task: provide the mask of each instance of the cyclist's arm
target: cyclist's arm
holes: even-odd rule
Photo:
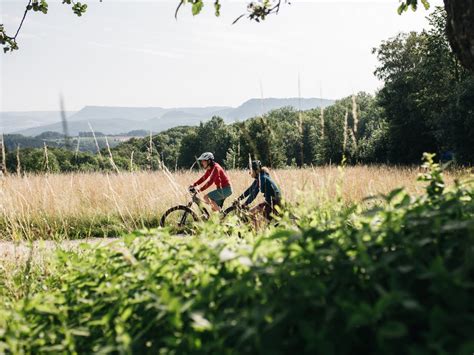
[[[250,194],[251,186],[241,194],[237,199],[238,200],[242,200]]]
[[[238,198],[237,196],[237,200],[242,200],[248,196],[249,196],[253,189],[255,184],[257,183],[257,179],[255,179],[253,183],[249,186],[247,190],[245,190]]]
[[[246,197],[250,195],[254,183],[252,183],[238,198],[238,200],[242,200]]]
[[[243,197],[249,196],[244,204],[244,205],[248,205],[252,203],[257,196],[259,191],[258,182],[257,178],[252,185],[245,191],[243,195],[245,194],[247,195]]]
[[[197,186],[199,185],[207,179],[211,173],[211,169],[207,169],[204,175],[199,179],[195,182],[194,182],[192,186]]]
[[[221,173],[223,173],[222,168],[219,168],[215,167],[216,172],[215,176],[215,180],[214,178],[217,187],[220,188],[222,187],[222,184]]]
[[[200,189],[199,187],[199,191],[204,191],[208,188],[214,183],[217,181],[217,169],[214,167],[212,170],[212,174],[210,171],[210,176],[208,180],[205,185],[203,185]]]

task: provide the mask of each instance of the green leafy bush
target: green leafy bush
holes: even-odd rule
[[[457,183],[452,189],[444,189],[441,168],[428,159],[426,172],[421,178],[428,183],[426,195],[414,198],[400,188],[383,197],[384,203],[367,211],[358,206],[330,211],[293,211],[292,216],[284,215],[277,228],[255,237],[249,233],[240,238],[227,236],[235,227],[210,223],[202,226],[201,235],[193,238],[171,237],[160,231],[138,232],[109,247],[84,246],[80,252],[59,252],[52,273],[19,278],[19,283],[28,282],[28,292],[18,300],[0,291],[0,352],[25,353],[50,352],[86,353],[213,353],[222,354],[245,353],[300,353],[323,354],[363,353],[404,354],[471,354],[474,350],[474,199],[473,185]]]

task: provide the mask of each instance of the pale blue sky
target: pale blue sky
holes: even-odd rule
[[[245,2],[223,0],[222,15],[218,18],[213,16],[212,1],[208,1],[202,14],[193,18],[189,6],[182,8],[177,22],[173,16],[178,0],[146,1],[88,1],[89,9],[83,17],[77,18],[67,6],[51,0],[49,14],[30,13],[18,39],[20,50],[12,54],[0,55],[1,73],[1,111],[29,110],[58,110],[59,96],[62,92],[67,110],[77,110],[87,105],[134,106],[161,106],[166,107],[220,105],[235,106],[252,97],[261,97],[260,84],[265,97],[298,97],[298,72],[301,79],[301,95],[305,97],[319,97],[321,89],[323,97],[336,99],[361,90],[373,92],[381,85],[372,74],[377,63],[370,49],[401,31],[420,30],[427,25],[425,17],[428,13],[421,7],[417,13],[409,12],[401,16],[397,15],[398,0],[350,1],[295,1],[281,9],[280,13],[259,24],[243,19],[235,25],[231,25],[233,19],[245,10]],[[18,25],[27,0],[0,1],[1,21],[11,33]],[[443,1],[435,0],[431,5],[440,5]]]

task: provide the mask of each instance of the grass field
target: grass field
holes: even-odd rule
[[[145,227],[156,227],[160,216],[170,206],[188,201],[187,186],[199,177],[199,173],[185,172],[167,173],[160,171],[113,174],[109,175],[99,173],[25,176],[23,177],[9,176],[0,180],[0,240],[72,239],[90,237],[116,236],[121,233]],[[308,206],[321,206],[338,198],[348,203],[357,202],[368,196],[387,192],[397,187],[404,186],[410,192],[416,194],[423,190],[423,185],[415,181],[420,169],[358,166],[341,169],[337,167],[325,167],[309,169],[296,169],[278,170],[271,172],[282,190],[284,197],[290,204],[304,204]],[[235,194],[227,200],[228,204],[252,182],[247,171],[229,171]],[[463,172],[446,173],[447,184]]]

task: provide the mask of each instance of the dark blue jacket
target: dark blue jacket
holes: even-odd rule
[[[245,203],[245,205],[250,205],[257,196],[259,192],[264,193],[265,201],[270,204],[274,201],[280,200],[281,194],[279,189],[276,184],[267,173],[261,172],[251,185],[238,199],[243,199],[248,196],[248,198]]]

